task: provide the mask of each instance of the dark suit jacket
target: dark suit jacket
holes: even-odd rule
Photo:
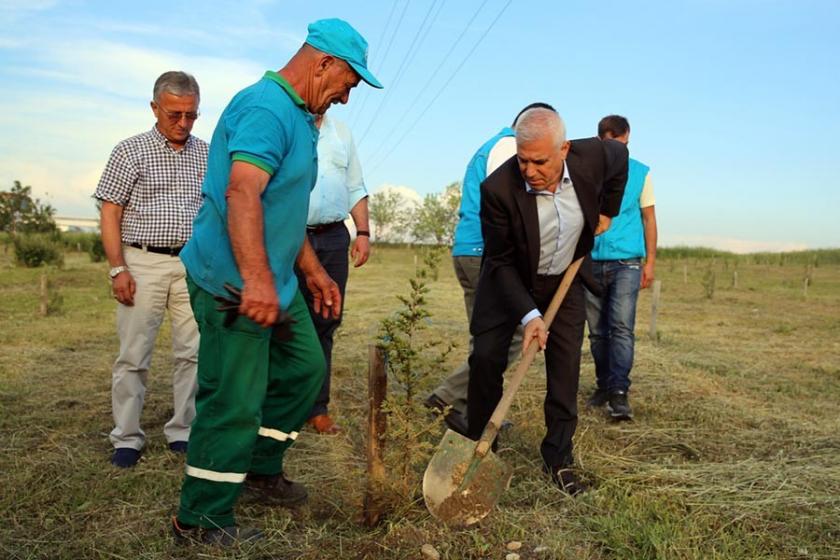
[[[485,247],[471,324],[471,334],[478,334],[506,322],[518,323],[528,312],[537,307],[533,298],[533,288],[539,259],[540,245],[539,223],[535,195],[527,193],[517,160],[514,156],[501,166],[482,182],[480,216]],[[615,141],[591,138],[579,140],[573,140],[566,161],[576,194],[584,216],[584,225],[574,253],[574,259],[589,254],[594,244],[594,233],[601,213],[612,218],[619,213],[628,171],[628,151],[624,144]],[[588,258],[581,270],[581,275],[591,277],[591,264]]]

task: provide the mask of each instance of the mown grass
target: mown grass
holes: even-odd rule
[[[0,558],[326,558],[420,558],[421,544],[432,543],[444,558],[505,558],[507,542],[522,541],[521,557],[577,559],[840,558],[840,423],[836,411],[840,390],[840,267],[819,262],[806,296],[802,286],[807,264],[755,263],[676,255],[659,260],[658,277],[663,283],[656,343],[649,338],[650,290],[640,296],[632,401],[636,415],[634,423],[612,424],[599,412],[582,409],[576,442],[579,467],[596,489],[575,500],[552,488],[540,473],[538,447],[543,432],[541,363],[534,366],[511,411],[515,427],[504,436],[499,454],[515,468],[514,480],[497,511],[475,528],[452,531],[428,516],[421,499],[397,505],[375,530],[362,527],[367,347],[377,336],[380,320],[399,307],[395,295],[405,292],[416,262],[413,249],[378,247],[374,260],[351,274],[345,320],[337,336],[332,410],[347,431],[330,439],[306,431],[288,456],[289,475],[308,484],[312,498],[306,507],[291,511],[242,502],[238,508],[239,521],[265,527],[268,538],[258,546],[232,551],[175,547],[168,534],[168,517],[175,511],[184,461],[167,451],[161,429],[171,413],[169,334],[165,325],[153,363],[143,420],[149,444],[138,467],[124,472],[109,466],[110,368],[117,347],[113,301],[109,296],[104,264],[91,264],[86,254],[68,253],[64,269],[49,272],[64,300],[59,314],[38,317],[38,278],[43,270],[15,268],[9,254],[0,254],[0,471],[4,475],[0,495]],[[428,297],[432,318],[426,334],[462,342],[447,364],[454,367],[465,354],[466,332],[461,293],[446,259]],[[585,351],[582,371],[581,402],[593,387],[593,366]],[[716,290],[709,300],[701,283],[714,259]],[[739,273],[737,290],[729,282],[735,268]]]

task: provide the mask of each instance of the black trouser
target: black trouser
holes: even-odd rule
[[[342,314],[345,291],[349,272],[349,259],[348,252],[350,241],[350,235],[343,223],[338,223],[333,227],[329,227],[321,231],[307,231],[307,237],[319,260],[329,276],[338,284],[342,299]],[[306,300],[326,361],[326,373],[323,384],[310,413],[309,418],[327,413],[330,396],[331,374],[331,358],[334,334],[341,322],[341,317],[324,319],[320,313],[316,314],[312,306],[313,302],[312,295],[307,288],[304,277],[298,272],[301,292]]]
[[[577,422],[577,396],[585,309],[583,288],[580,279],[576,278],[550,328],[545,355],[546,363],[547,393],[544,404],[546,435],[541,445],[541,452],[545,465],[550,468],[569,466],[573,463],[572,440]],[[507,366],[507,351],[518,322],[509,322],[474,335],[474,348],[469,360],[470,374],[467,405],[468,411],[469,437],[478,440],[503,393],[503,374]],[[544,314],[563,276],[539,276],[534,289],[534,299],[539,310]]]

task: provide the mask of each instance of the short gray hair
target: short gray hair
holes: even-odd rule
[[[533,108],[526,111],[519,116],[514,128],[517,142],[530,142],[548,136],[553,138],[558,149],[566,140],[566,134],[565,125],[562,118],[558,113],[552,110],[544,108]]]
[[[187,73],[180,71],[168,71],[159,76],[154,84],[153,93],[153,101],[159,102],[160,96],[164,93],[169,93],[178,96],[194,95],[200,100],[200,90],[197,82],[193,76]]]

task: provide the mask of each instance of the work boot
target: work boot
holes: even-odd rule
[[[633,419],[633,414],[629,404],[627,392],[622,390],[615,390],[610,393],[607,405],[607,410],[611,418],[618,421]]]
[[[550,475],[553,483],[562,491],[567,494],[574,497],[589,490],[588,486],[582,482],[571,468],[567,467],[552,468]]]
[[[307,501],[308,493],[305,485],[288,480],[282,472],[276,475],[266,475],[248,474],[244,483],[246,493],[254,499],[265,504],[286,507],[293,507]]]
[[[467,435],[467,420],[462,413],[452,407],[437,395],[433,393],[424,401],[424,406],[440,414],[444,414],[444,421],[448,428],[462,435]]]
[[[609,394],[607,390],[599,388],[595,390],[587,401],[585,406],[592,408],[599,408],[607,404],[609,398]]]
[[[222,528],[205,528],[187,525],[178,522],[177,517],[172,516],[172,530],[176,544],[180,545],[191,544],[205,544],[229,548],[241,544],[252,542],[263,538],[264,534],[259,529],[247,527],[230,526]]]

